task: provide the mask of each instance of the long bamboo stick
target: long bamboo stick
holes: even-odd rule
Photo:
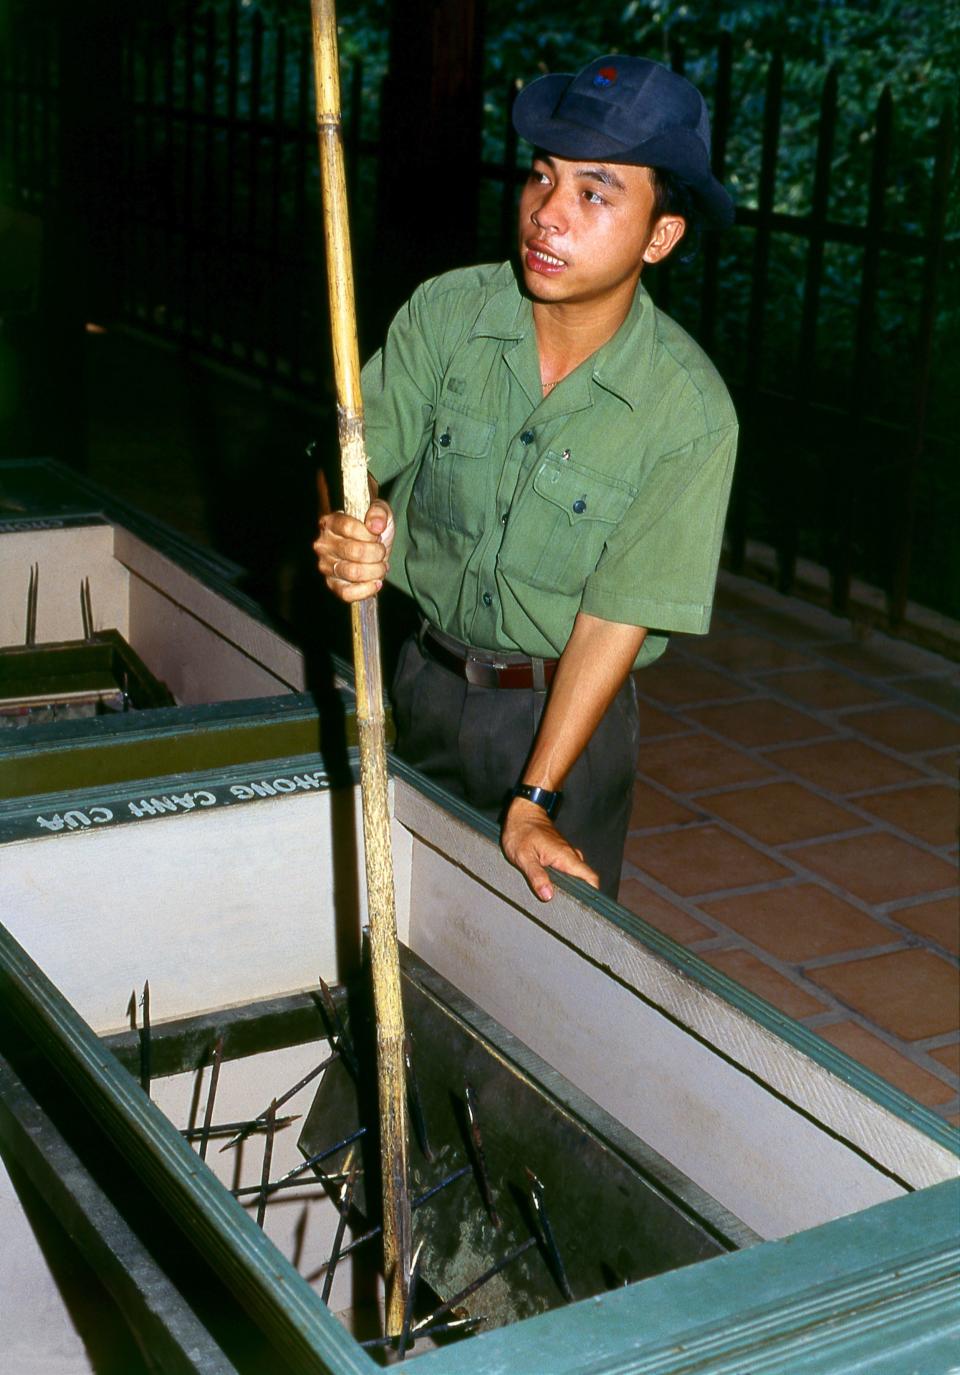
[[[372,975],[377,1031],[378,1084],[383,1188],[383,1217],[388,1336],[401,1335],[409,1274],[411,1229],[408,1187],[404,1037],[388,807],[382,681],[376,598],[351,605]],[[359,359],[345,181],[335,9],[333,0],[311,0],[318,139],[323,195],[323,216],[345,510],[362,521],[369,503]]]

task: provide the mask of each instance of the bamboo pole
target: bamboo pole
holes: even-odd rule
[[[387,1335],[401,1335],[409,1274],[411,1226],[407,1176],[407,1129],[403,1047],[404,1037],[388,807],[382,681],[376,597],[351,606],[372,975],[377,1032],[377,1057],[383,1196],[384,1261],[387,1290]],[[323,194],[323,213],[344,501],[347,513],[362,521],[370,501],[365,447],[359,359],[345,181],[335,9],[333,0],[311,0],[318,140]]]

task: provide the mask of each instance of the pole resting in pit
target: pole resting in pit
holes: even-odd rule
[[[351,605],[372,979],[377,1029],[377,1060],[383,1194],[384,1260],[387,1291],[387,1335],[398,1338],[402,1333],[410,1264],[411,1232],[408,1184],[404,1036],[388,806],[382,679],[376,598]],[[370,500],[365,446],[359,360],[340,107],[339,64],[334,0],[311,0],[317,127],[323,199],[323,215],[344,503],[347,514],[363,521]]]

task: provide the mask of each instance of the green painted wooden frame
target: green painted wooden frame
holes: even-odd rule
[[[960,1181],[950,1181],[790,1237],[647,1280],[420,1358],[426,1375],[761,1375],[834,1375],[846,1371],[875,1375],[944,1375],[960,1366],[954,1347],[960,1328],[955,1295],[960,1269]],[[161,1198],[175,1222],[194,1237],[268,1334],[288,1370],[349,1374],[378,1368],[325,1310],[313,1292],[258,1229],[9,933],[0,928],[0,992],[17,1021],[71,1084],[100,1125],[132,1157],[146,1184]],[[940,1119],[635,917],[579,883],[560,879],[563,885],[659,954],[940,1143],[956,1150],[956,1136]],[[493,840],[494,829],[397,760],[393,772]],[[77,794],[19,800],[0,809],[8,823],[38,807],[77,805]],[[312,763],[299,757],[274,760],[266,771],[286,776]],[[127,791],[162,793],[165,780],[152,778]],[[236,768],[217,775],[224,785],[244,772]],[[114,797],[116,791],[100,790],[85,805]]]

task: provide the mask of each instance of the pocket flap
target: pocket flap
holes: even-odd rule
[[[534,490],[543,498],[565,511],[571,525],[581,521],[592,520],[615,524],[623,517],[635,498],[637,489],[629,484],[596,473],[564,460],[548,457],[536,472],[533,482]]]
[[[437,454],[449,453],[472,457],[483,457],[488,455],[496,428],[494,423],[445,408],[438,408],[435,418],[433,436]]]

